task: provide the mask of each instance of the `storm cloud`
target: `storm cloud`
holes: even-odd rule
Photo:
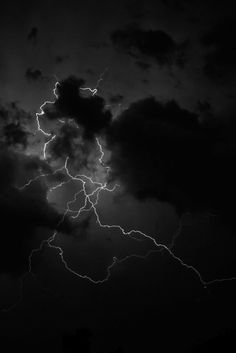
[[[141,62],[143,57],[153,59],[161,66],[171,66],[175,64],[179,66],[184,66],[184,54],[186,50],[187,46],[187,42],[180,43],[176,43],[174,39],[167,33],[162,30],[144,30],[140,28],[137,24],[131,24],[124,29],[116,30],[112,32],[111,36],[111,40],[114,45],[123,50],[129,55],[138,59],[137,66]]]
[[[29,33],[28,32],[27,40],[33,42],[31,43],[36,43],[38,36],[38,28],[36,27],[32,27]]]
[[[13,102],[0,106],[0,115],[1,119],[0,132],[0,144],[1,148],[0,155],[0,210],[2,230],[1,232],[0,267],[0,274],[5,273],[10,274],[15,277],[19,277],[28,270],[29,260],[29,256],[33,248],[39,246],[39,244],[36,239],[36,234],[40,231],[42,239],[46,238],[52,233],[54,229],[65,231],[69,231],[69,225],[67,219],[62,225],[58,226],[61,216],[47,201],[47,186],[42,179],[23,189],[21,187],[31,179],[42,173],[51,173],[51,168],[47,163],[34,156],[26,156],[24,152],[28,145],[28,137],[31,133],[25,128],[32,118],[32,116]]]
[[[35,237],[37,231],[41,231],[41,237],[46,238],[52,233],[54,229],[63,230],[67,229],[66,223],[58,227],[61,217],[47,201],[47,190],[45,186],[39,182],[28,188],[20,189],[18,183],[22,182],[20,177],[30,178],[31,173],[38,173],[38,170],[33,170],[32,167],[38,166],[36,159],[15,154],[15,153],[7,151],[1,151],[0,158],[0,168],[1,172],[0,179],[0,209],[2,230],[1,235],[0,266],[0,273],[7,273],[18,277],[28,270],[29,259],[28,258],[33,248],[39,246]]]
[[[203,69],[207,77],[211,79],[218,79],[228,75],[233,71],[235,72],[236,64],[235,66],[236,58],[236,47],[234,39],[234,36],[231,35],[236,32],[236,28],[235,19],[231,18],[224,18],[224,20],[220,20],[214,27],[203,35],[201,39],[202,44],[206,50],[205,57],[205,61]]]
[[[31,115],[27,112],[19,107],[17,103],[13,102],[3,105],[0,104],[0,119],[1,117],[0,126],[0,145],[2,149],[4,146],[13,147],[15,148],[20,146],[25,148],[27,145],[27,141],[29,134],[25,126],[29,121],[31,119]]]
[[[38,69],[28,68],[25,73],[25,76],[28,81],[37,81],[41,79],[43,79],[43,75],[41,71],[41,70]]]
[[[205,123],[197,114],[180,107],[175,101],[160,102],[153,97],[149,97],[131,104],[129,108],[124,111],[114,121],[107,136],[108,147],[111,152],[110,164],[112,177],[119,180],[125,187],[127,191],[140,200],[155,198],[160,201],[167,202],[175,206],[176,210],[181,214],[186,211],[196,211],[213,210],[224,213],[232,206],[236,195],[235,188],[235,181],[234,160],[236,153],[236,148],[233,137],[235,129],[232,123],[230,128],[217,123],[217,119],[209,121],[209,116]]]
[[[109,110],[105,110],[105,103],[104,99],[96,95],[89,95],[89,97],[82,96],[80,88],[84,86],[84,81],[73,76],[71,76],[57,84],[57,92],[58,98],[54,104],[46,105],[45,110],[46,118],[53,120],[58,118],[73,119],[83,131],[83,137],[88,140],[94,140],[95,134],[102,134],[103,130],[110,124],[112,116]]]

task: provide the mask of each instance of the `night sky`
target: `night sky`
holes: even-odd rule
[[[236,18],[231,1],[144,0],[30,1],[9,0],[1,4],[0,19],[0,301],[0,352],[40,352],[79,353],[188,352],[193,353],[214,352],[218,349],[226,353],[235,342],[236,328],[236,225],[235,221],[236,179],[236,106],[235,102],[236,70]]]

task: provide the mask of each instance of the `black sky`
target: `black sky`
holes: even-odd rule
[[[235,37],[236,29],[233,2],[169,0],[125,1],[20,1],[12,0],[1,5],[0,18],[0,236],[0,308],[1,348],[3,352],[13,352],[21,348],[25,352],[101,353],[144,352],[214,352],[218,346],[225,352],[234,344],[236,304],[235,221],[235,176],[236,139],[235,104],[236,52]],[[119,185],[111,192],[102,189],[96,202],[96,193],[91,197],[97,208],[76,214],[86,200],[85,194],[106,182],[109,189]],[[44,112],[37,122],[36,113],[40,113],[40,105]],[[69,204],[71,211],[62,216]]]

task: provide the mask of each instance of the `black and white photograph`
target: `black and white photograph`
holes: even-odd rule
[[[234,1],[192,0],[41,0],[9,0],[1,3],[0,22],[0,353],[50,353],[208,353],[236,351],[236,52],[236,14]]]

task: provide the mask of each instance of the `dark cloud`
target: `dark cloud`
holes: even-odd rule
[[[22,153],[24,148],[28,147],[28,137],[29,133],[26,128],[32,118],[31,115],[19,107],[17,103],[14,102],[0,106],[0,145],[1,149],[0,154],[0,210],[2,231],[1,236],[0,263],[0,273],[7,273],[17,277],[21,275],[27,271],[29,263],[29,256],[33,248],[37,248],[42,240],[47,238],[56,230],[69,234],[74,228],[66,217],[64,223],[59,223],[62,217],[53,206],[49,204],[47,198],[48,186],[47,184],[64,181],[66,177],[63,173],[52,174],[52,170],[48,163],[35,157],[26,156]],[[66,123],[58,137],[58,143],[60,146],[60,137],[63,141],[65,148],[69,149],[65,142],[69,143],[72,138],[72,131],[78,132],[78,128],[73,125],[70,130]],[[23,189],[19,188],[30,180],[41,174],[51,174],[53,175],[44,178],[40,178],[35,182]],[[81,232],[86,230],[86,222],[79,228]],[[59,149],[59,153],[64,152]],[[73,136],[78,137],[75,133]]]
[[[114,121],[108,135],[108,147],[111,151],[111,173],[115,179],[119,179],[129,192],[139,199],[155,198],[169,203],[175,206],[180,213],[185,211],[213,209],[226,214],[234,202],[236,194],[235,187],[235,180],[234,161],[236,150],[234,139],[235,127],[228,128],[208,123],[199,123],[199,118],[196,114],[182,108],[174,101],[163,103],[151,97],[132,104]]]
[[[28,34],[27,38],[28,40],[33,42],[34,44],[37,40],[38,36],[38,28],[36,27],[32,27],[29,33]]]
[[[215,124],[219,123],[214,118],[214,114],[213,109],[210,103],[206,100],[201,100],[197,102],[197,110],[199,113],[199,122],[201,122],[205,124],[205,125],[209,124],[212,126],[215,122]]]
[[[112,33],[111,36],[112,43],[116,46],[123,49],[130,55],[140,60],[144,56],[148,58],[154,59],[160,66],[170,66],[176,63],[179,67],[184,65],[184,55],[187,47],[187,43],[178,44],[173,40],[171,36],[162,30],[144,30],[140,28],[137,24],[128,25],[124,30],[117,30]]]
[[[4,142],[9,146],[13,145],[22,144],[25,148],[27,144],[27,138],[28,134],[24,131],[19,123],[15,124],[14,123],[10,123],[5,126],[4,129],[3,133],[4,133],[5,140]]]
[[[95,144],[93,140],[86,140],[82,137],[83,133],[79,127],[75,123],[69,122],[65,122],[67,123],[63,124],[57,133],[56,139],[50,143],[48,150],[53,160],[54,159],[64,159],[69,157],[70,161],[73,161],[73,165],[77,170],[81,170],[82,167],[87,167],[90,153],[94,150]],[[92,167],[90,164],[90,170]]]
[[[92,77],[96,76],[96,74],[92,69],[88,68],[88,70],[87,68],[85,72],[89,75],[94,76]]]
[[[56,63],[59,64],[60,64],[66,61],[69,57],[68,55],[57,55],[55,58]]]
[[[0,154],[0,204],[1,224],[2,228],[1,235],[0,264],[0,273],[7,273],[17,277],[21,275],[27,271],[29,262],[28,258],[32,249],[39,246],[39,244],[35,237],[37,231],[40,231],[40,239],[46,238],[56,229],[64,231],[69,229],[67,222],[58,226],[61,216],[47,203],[47,190],[45,186],[39,182],[28,188],[20,190],[18,186],[23,176],[27,180],[31,178],[33,174],[38,174],[41,162],[34,158],[26,157],[14,153],[8,150],[2,150]]]
[[[3,232],[1,234],[0,267],[0,273],[7,273],[17,277],[28,271],[29,256],[33,248],[37,248],[42,240],[47,238],[56,230],[69,234],[75,233],[74,227],[83,237],[89,225],[89,218],[73,226],[66,217],[63,223],[59,223],[62,216],[47,200],[48,183],[64,180],[65,176],[54,175],[50,177],[40,179],[24,189],[19,189],[18,185],[23,185],[29,180],[40,174],[52,172],[48,163],[40,161],[36,158],[24,156],[18,148],[19,144],[26,148],[28,133],[26,128],[31,118],[30,114],[19,108],[15,102],[0,107],[0,133],[1,150],[0,157],[0,212]],[[88,156],[91,151],[91,144],[94,148],[94,135],[101,132],[110,122],[111,114],[104,110],[105,103],[103,99],[96,96],[87,98],[80,95],[80,87],[84,81],[70,78],[61,83],[58,87],[58,99],[55,104],[48,105],[52,110],[47,110],[47,118],[56,119],[63,116],[65,123],[60,125],[54,144],[50,144],[50,151],[53,158],[66,156],[73,157],[78,159],[76,166],[80,163],[80,167],[86,163]]]
[[[31,114],[20,108],[17,102],[9,102],[11,103],[1,104],[0,102],[0,115],[1,121],[7,122],[24,122],[31,118]]]
[[[112,104],[117,104],[121,103],[124,99],[124,96],[120,94],[115,94],[117,95],[111,95],[109,98],[109,102]]]
[[[83,137],[89,140],[94,139],[95,135],[103,132],[103,130],[111,123],[111,113],[107,110],[105,110],[105,103],[104,99],[96,95],[90,95],[87,97],[82,96],[80,88],[84,85],[84,81],[71,76],[60,83],[57,87],[58,98],[54,104],[47,105],[45,108],[46,117],[49,119],[59,119],[57,118],[73,119],[83,131]]]
[[[186,263],[188,263],[197,268],[204,280],[209,281],[218,278],[227,278],[235,276],[236,260],[234,251],[236,244],[234,217],[229,220],[229,218],[223,217],[221,213],[213,212],[215,213],[205,212],[206,213],[184,214],[181,220],[181,230],[174,242],[173,250],[174,254],[182,259]],[[228,208],[228,204],[225,206],[221,205],[227,210]]]
[[[0,124],[0,147],[6,146],[10,147],[11,146],[21,145],[26,148],[27,144],[27,141],[29,133],[26,129],[25,126],[29,121],[31,119],[31,115],[19,107],[17,103],[13,102],[5,105],[0,105],[0,115],[1,119]]]
[[[56,140],[52,142],[50,146],[50,152],[54,158],[65,157],[69,156],[68,157],[72,158],[74,155],[76,144],[75,140],[80,136],[80,133],[77,126],[71,125],[64,123],[61,128],[57,134]]]
[[[42,70],[36,69],[28,68],[25,73],[25,76],[28,81],[37,81],[41,79],[43,79],[43,75],[41,71]]]
[[[138,61],[137,60],[136,65],[142,69],[142,70],[146,71],[152,66],[148,63],[143,61]]]
[[[212,79],[220,78],[231,73],[236,67],[236,46],[234,38],[234,34],[236,33],[236,25],[235,18],[225,18],[219,22],[208,32],[204,34],[201,40],[202,44],[207,50],[205,54],[205,63],[203,69],[206,76]]]

